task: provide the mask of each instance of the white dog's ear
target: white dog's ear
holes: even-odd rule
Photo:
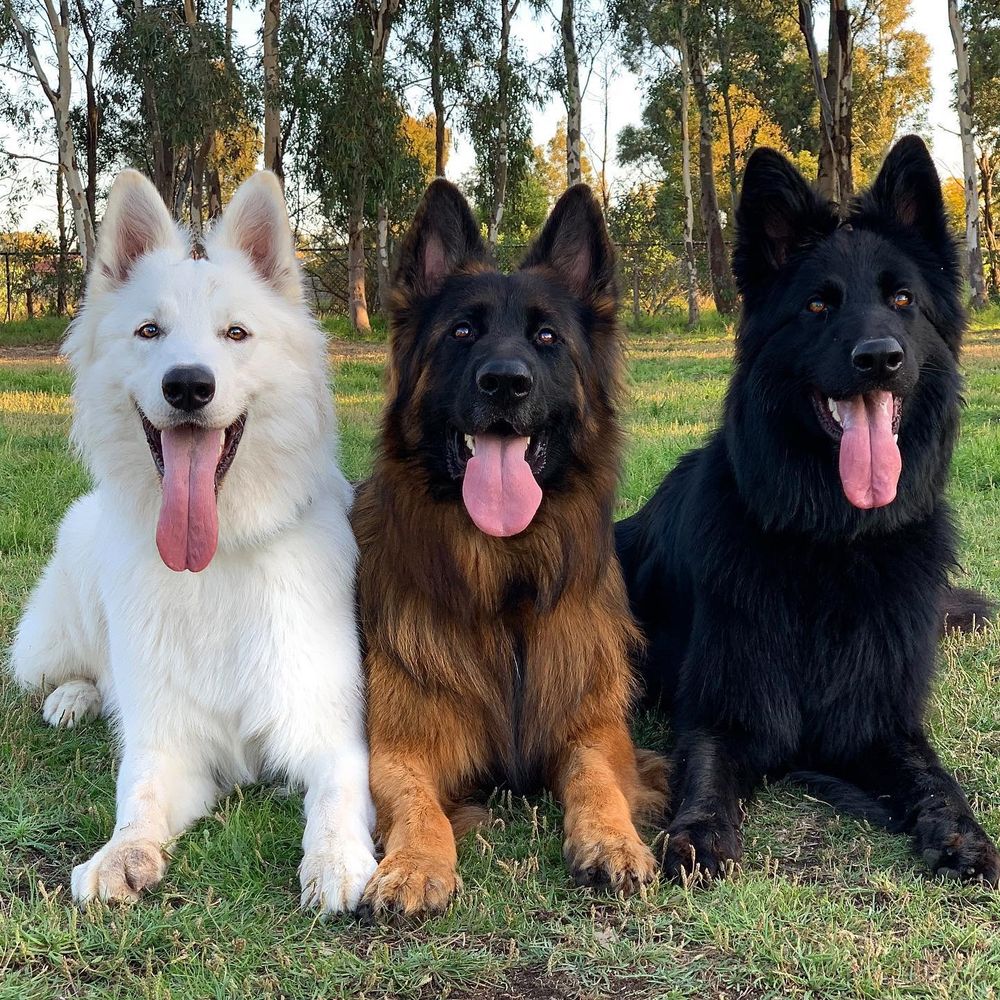
[[[302,297],[301,279],[282,189],[275,175],[269,171],[260,171],[251,176],[239,187],[211,236],[207,253],[211,260],[213,247],[224,246],[237,250],[247,257],[258,275],[289,300],[298,302]]]
[[[126,281],[137,261],[150,252],[167,247],[182,249],[182,241],[162,199],[153,184],[138,171],[129,169],[120,173],[113,183],[99,231],[96,252],[96,261],[91,280],[101,290],[111,290]]]

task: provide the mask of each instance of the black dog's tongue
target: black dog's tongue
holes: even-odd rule
[[[840,447],[839,471],[845,495],[852,505],[862,509],[870,509],[888,505],[895,499],[901,468],[901,456],[892,430],[894,403],[891,392],[881,390],[836,402],[843,429]]]

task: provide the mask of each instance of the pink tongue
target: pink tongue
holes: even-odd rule
[[[885,506],[895,499],[901,468],[901,456],[893,435],[893,397],[889,391],[874,391],[863,395],[836,402],[843,429],[840,447],[839,470],[844,492],[851,504],[863,510]]]
[[[529,442],[528,437],[502,437],[498,435],[478,435],[475,440],[475,455],[468,461],[463,483],[463,499],[469,515],[480,530],[491,536],[506,537],[518,534],[530,524],[541,502],[542,491],[535,479],[525,458]]]
[[[165,564],[172,570],[199,572],[207,567],[215,554],[218,538],[218,521],[215,488],[215,475],[224,442],[224,431],[198,428],[190,424],[162,431],[161,440],[164,468],[162,487],[162,504],[156,534],[157,547]]]

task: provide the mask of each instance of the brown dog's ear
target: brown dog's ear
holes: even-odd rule
[[[489,256],[480,233],[479,226],[466,200],[456,186],[439,177],[428,187],[401,245],[394,277],[394,287],[422,297],[435,294],[448,276],[470,261],[486,261]]]
[[[568,289],[575,295],[589,301],[611,298],[617,303],[618,293],[614,251],[600,205],[587,185],[581,183],[573,186],[562,195],[551,212],[540,235],[531,246],[521,264],[520,268],[545,267],[551,269]]]

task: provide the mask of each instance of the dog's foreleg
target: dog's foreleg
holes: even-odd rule
[[[158,884],[166,870],[165,850],[171,841],[210,809],[216,800],[218,787],[199,762],[195,762],[180,748],[131,748],[126,746],[118,776],[116,825],[111,839],[87,862],[76,867],[72,876],[72,896],[80,904],[97,898],[103,901],[134,901],[142,891]]]
[[[995,888],[1000,882],[1000,852],[976,820],[964,793],[953,776],[947,772],[922,731],[901,735],[872,747],[855,761],[845,777],[879,799],[890,810],[892,828],[911,834],[915,850],[935,873],[964,880],[980,880]]]
[[[398,917],[411,918],[443,912],[460,884],[457,873],[457,849],[451,824],[444,810],[433,769],[426,759],[410,753],[372,747],[371,783],[378,814],[385,855],[365,891],[361,908],[368,918]]]
[[[613,891],[629,894],[654,878],[656,867],[652,853],[640,838],[633,821],[633,801],[639,796],[640,780],[634,746],[623,720],[619,723],[601,723],[573,733],[556,767],[554,789],[564,806],[564,855],[574,880],[581,885],[608,885]]]
[[[369,787],[368,755],[360,735],[338,747],[327,746],[324,751],[311,757],[304,769],[306,818],[300,874],[303,907],[314,908],[326,913],[337,913],[355,910],[375,867],[373,835],[375,815]]]
[[[762,775],[752,766],[749,748],[739,746],[736,740],[726,734],[698,730],[680,735],[673,759],[670,797],[676,811],[667,830],[662,863],[663,874],[673,880],[684,881],[694,876],[714,878],[724,877],[731,866],[742,858],[742,811],[741,800],[749,796]]]

